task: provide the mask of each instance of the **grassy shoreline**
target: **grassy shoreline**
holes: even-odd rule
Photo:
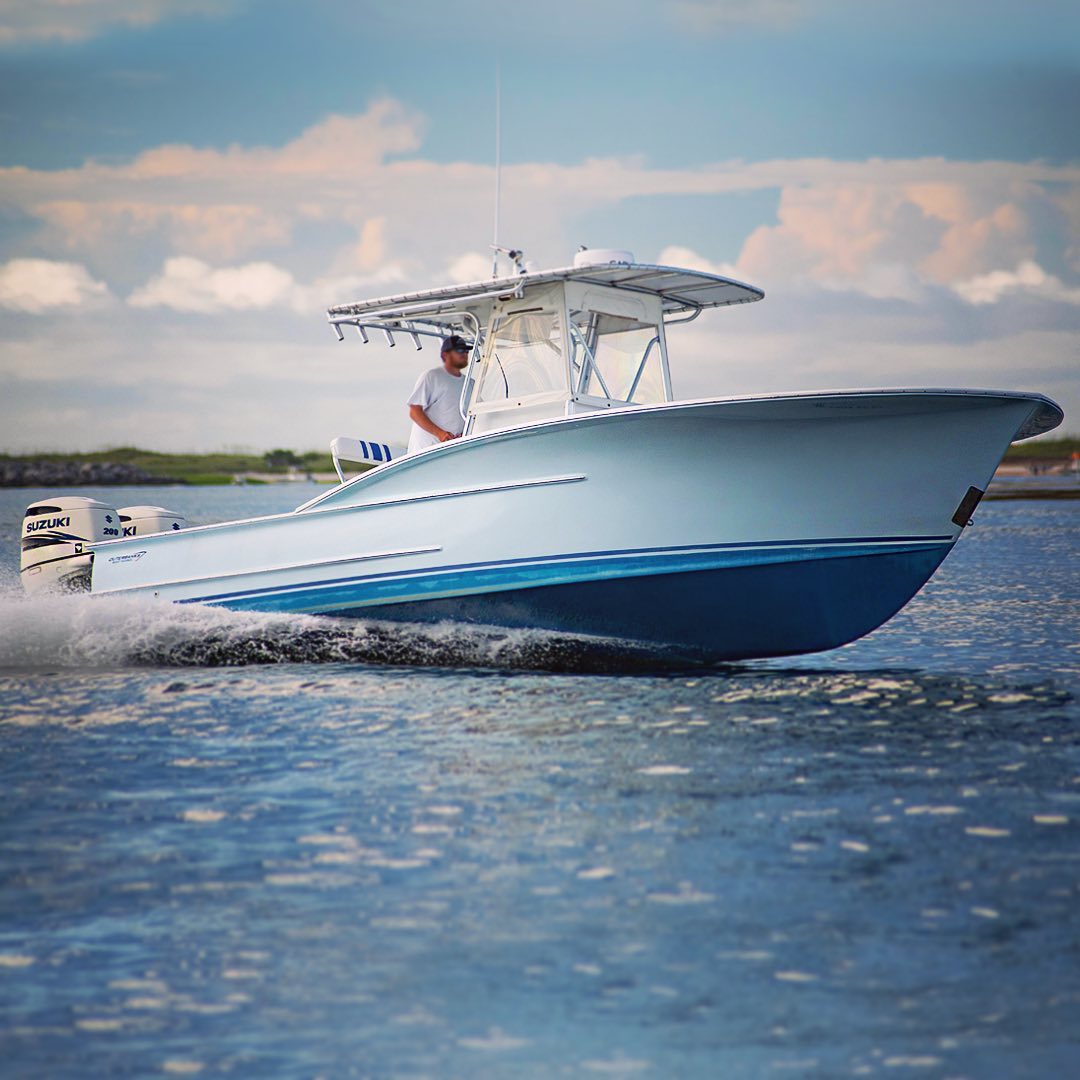
[[[44,463],[76,467],[86,464],[121,464],[162,479],[193,485],[232,484],[236,478],[259,474],[285,477],[297,473],[334,473],[334,468],[330,454],[320,451],[299,452],[276,450],[265,454],[216,452],[210,453],[164,453],[132,447],[120,447],[82,453],[46,452],[26,454],[0,454],[0,465],[9,462],[30,465]]]
[[[1071,461],[1073,454],[1080,454],[1080,436],[1066,436],[1062,438],[1031,440],[1011,445],[1003,458],[1005,462],[1021,462],[1036,461],[1051,464],[1065,464]]]

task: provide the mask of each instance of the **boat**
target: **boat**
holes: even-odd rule
[[[581,251],[569,266],[330,307],[328,321],[339,339],[383,335],[390,344],[463,335],[472,345],[459,402],[465,427],[460,437],[406,456],[379,444],[377,461],[367,439],[335,442],[335,462],[343,481],[300,506],[293,513],[187,528],[161,508],[142,508],[144,526],[127,535],[77,537],[69,523],[27,533],[26,524],[64,521],[57,499],[30,507],[23,534],[38,546],[24,552],[24,579],[69,580],[96,595],[146,598],[248,611],[285,612],[382,620],[469,622],[634,642],[637,647],[701,663],[802,654],[847,644],[882,625],[916,595],[972,521],[972,516],[1009,443],[1055,429],[1063,410],[1039,393],[928,387],[774,393],[682,401],[675,396],[667,352],[679,326],[705,311],[762,300],[760,288],[712,273],[636,262],[628,251]],[[373,468],[345,480],[338,457],[359,444]],[[100,523],[109,516],[100,504],[86,511]]]

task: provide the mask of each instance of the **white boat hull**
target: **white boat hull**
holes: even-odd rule
[[[961,505],[971,488],[981,494],[1013,437],[1055,425],[1061,410],[1040,395],[958,391],[862,391],[669,404],[559,420],[448,443],[373,471],[286,515],[96,545],[91,589],[251,610],[409,619],[455,619],[625,638],[690,657],[714,660],[784,655],[835,647],[873,630],[903,606],[933,573],[962,531]]]

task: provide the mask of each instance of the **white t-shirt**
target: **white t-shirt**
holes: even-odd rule
[[[434,424],[456,435],[462,433],[464,422],[460,412],[460,397],[463,385],[461,376],[453,376],[442,367],[429,370],[420,376],[408,401],[408,405],[419,405]],[[438,438],[412,422],[408,450],[410,454],[439,442]]]

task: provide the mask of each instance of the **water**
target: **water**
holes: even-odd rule
[[[973,528],[922,594],[888,626],[853,646],[811,658],[674,672],[549,635],[353,624],[74,598],[28,603],[15,592],[18,516],[37,491],[0,492],[0,1051],[7,1075],[479,1077],[1066,1076],[1080,1067],[1080,606],[1077,573],[1079,502],[984,503]],[[88,491],[124,503],[160,502],[200,521],[292,508],[305,493],[286,488]]]

